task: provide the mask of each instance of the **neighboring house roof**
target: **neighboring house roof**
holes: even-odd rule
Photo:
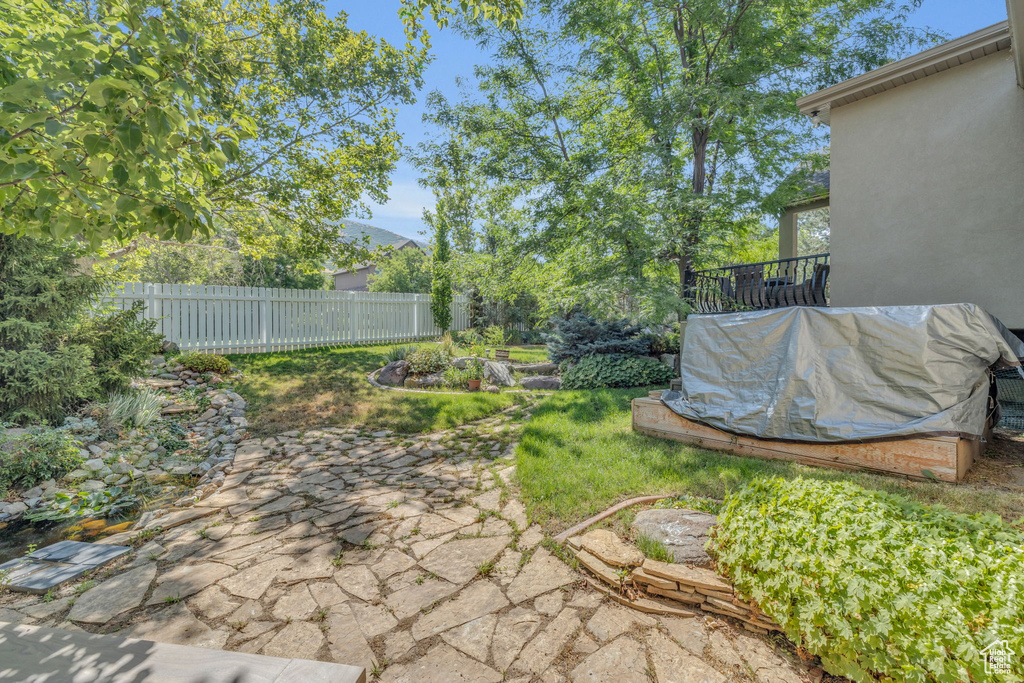
[[[812,172],[798,197],[787,204],[785,208],[787,209],[828,199],[830,194],[830,169],[826,168]],[[829,156],[829,147],[814,151],[813,155],[819,155],[828,161]],[[805,169],[809,168],[810,162],[804,162],[800,165]],[[800,167],[788,176],[792,178],[800,168]]]
[[[1011,45],[1011,30],[1009,21],[1004,21],[892,63],[798,99],[797,104],[803,114],[810,116],[816,115],[822,123],[829,124],[831,110],[875,95],[1003,50],[1008,50]],[[1020,0],[1010,0],[1014,4]]]
[[[395,251],[411,247],[415,247],[426,253],[428,250],[427,245],[402,236],[388,230],[356,221],[346,219],[339,222],[339,235],[343,241],[353,242],[366,246],[371,252],[382,247],[391,246]],[[338,269],[332,264],[328,264],[327,268],[336,274],[359,271],[376,265],[372,262],[366,262],[355,265],[350,269]],[[364,241],[364,237],[369,239]]]

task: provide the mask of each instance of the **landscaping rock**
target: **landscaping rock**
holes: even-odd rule
[[[515,363],[511,364],[512,370],[523,374],[548,375],[555,374],[558,370],[558,363],[542,362],[540,363]]]
[[[498,386],[494,385],[488,385],[484,390],[488,393],[496,394],[500,392],[500,390]]]
[[[378,376],[377,381],[381,384],[388,386],[402,386],[404,383],[409,372],[409,364],[407,360],[402,359],[387,364],[381,371]]]
[[[126,572],[112,578],[88,590],[77,598],[68,616],[71,621],[93,624],[104,624],[116,616],[140,605],[157,571],[156,567],[150,564]]]
[[[520,381],[521,386],[526,389],[537,390],[559,390],[561,383],[561,378],[547,375],[535,375],[522,378]]]
[[[516,383],[507,367],[503,364],[492,361],[485,361],[484,366],[484,378],[489,380],[493,385],[510,387],[515,385]]]
[[[709,566],[711,561],[705,549],[710,529],[717,523],[716,515],[697,511],[674,509],[649,509],[638,512],[630,528],[636,533],[644,535],[663,544],[673,556],[676,562],[692,564],[700,566]]]
[[[583,548],[607,564],[619,567],[631,567],[643,564],[644,560],[643,554],[634,546],[621,540],[615,533],[607,529],[596,529],[589,531],[580,538],[580,543]]]
[[[424,388],[440,386],[444,383],[444,374],[440,372],[414,377],[406,377],[402,385],[407,388]]]

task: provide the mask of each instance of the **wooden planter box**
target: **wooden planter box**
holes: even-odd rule
[[[815,443],[776,441],[736,435],[685,419],[672,411],[660,401],[660,392],[651,392],[650,397],[632,400],[632,423],[634,431],[657,437],[675,440],[709,449],[727,451],[738,455],[795,461],[809,465],[846,469],[862,469],[902,475],[921,480],[931,479],[924,471],[929,471],[939,480],[958,484],[963,479],[975,458],[983,452],[986,442],[943,436],[879,440],[865,442]]]

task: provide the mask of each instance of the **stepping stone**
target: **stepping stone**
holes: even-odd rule
[[[608,642],[629,631],[635,626],[650,627],[656,624],[655,619],[640,612],[617,605],[603,604],[587,623],[587,630],[591,632],[599,642]]]
[[[552,592],[537,598],[534,603],[535,609],[541,614],[547,616],[554,616],[562,609],[564,601],[564,594],[560,591],[552,591]]]
[[[334,580],[344,590],[367,602],[371,602],[379,596],[379,582],[376,576],[364,565],[347,565],[334,573]]]
[[[355,601],[349,603],[359,625],[360,630],[367,639],[371,639],[376,636],[389,631],[397,625],[397,620],[387,610],[385,606],[368,604]]]
[[[486,662],[491,648],[491,644],[498,618],[496,614],[488,614],[445,632],[441,634],[442,640],[464,653],[482,662]]]
[[[400,631],[395,631],[385,636],[384,644],[385,650],[385,656],[387,660],[392,662],[401,658],[415,646],[416,642],[408,631],[404,630]]]
[[[378,562],[371,567],[371,571],[376,575],[378,579],[383,580],[393,575],[404,571],[416,565],[416,561],[403,553],[396,550],[389,550],[382,556]]]
[[[705,549],[710,529],[717,523],[717,516],[708,513],[681,509],[649,509],[638,512],[631,526],[633,531],[663,544],[673,556],[675,562],[692,564],[700,566],[710,566],[711,560]]]
[[[574,683],[648,683],[649,679],[646,672],[647,662],[643,646],[630,638],[623,636],[593,653],[571,671],[570,680]],[[659,677],[659,683],[664,683],[668,680]]]
[[[13,591],[42,594],[57,586],[72,580],[129,552],[131,548],[114,545],[97,544],[74,541],[61,541],[22,557],[0,564],[0,572],[6,572],[6,587]]]
[[[467,587],[452,600],[440,605],[418,619],[412,629],[412,635],[418,641],[458,626],[489,613],[495,612],[509,605],[508,601],[497,586],[487,581],[480,581]]]
[[[216,562],[208,562],[203,564],[193,565],[183,565],[175,568],[159,576],[157,585],[147,605],[153,605],[162,603],[169,598],[185,598],[195,594],[220,580],[234,573],[234,569],[227,565]]]
[[[218,586],[211,586],[197,593],[189,603],[191,607],[197,610],[204,617],[209,620],[217,620],[232,613],[242,605],[240,601],[234,598]]]
[[[392,670],[385,670],[385,675],[381,680],[391,683],[499,683],[504,679],[501,673],[464,655],[443,642],[435,646],[423,657],[411,663],[397,666]]]
[[[646,638],[648,644],[655,675],[659,683],[725,683],[728,679],[706,662],[703,656],[698,656],[686,651],[665,635],[657,631],[651,631]]]
[[[615,533],[607,529],[594,529],[581,536],[579,541],[582,548],[607,564],[617,567],[630,567],[644,564],[644,555],[634,546],[621,540]]]
[[[493,560],[509,542],[509,538],[505,536],[463,539],[450,541],[434,550],[420,561],[420,566],[454,583],[463,584],[472,579],[478,572],[480,566]]]
[[[705,648],[708,644],[708,637],[707,632],[701,620],[672,617],[659,617],[660,623],[665,627],[672,639],[676,641],[692,654],[703,657]]]
[[[577,575],[571,571],[568,567],[543,547],[536,551],[531,559],[511,583],[507,592],[508,598],[515,604],[530,599],[554,589],[571,583],[577,579]]]
[[[319,608],[318,604],[313,598],[305,584],[296,584],[288,592],[277,600],[272,611],[273,618],[282,621],[291,621],[305,620]]]
[[[303,659],[314,659],[325,640],[324,636],[319,627],[311,623],[299,621],[288,624],[275,635],[263,648],[262,653],[269,656],[280,657],[295,657]]]
[[[216,631],[208,627],[196,618],[183,603],[179,603],[149,616],[145,619],[117,633],[119,635],[158,642],[216,649],[222,649],[230,634],[225,631]]]
[[[334,606],[331,610],[326,620],[327,630],[327,639],[332,658],[336,661],[365,668],[368,672],[372,670],[376,663],[376,657],[361,633],[358,623],[350,605],[344,603]]]
[[[314,599],[321,608],[327,608],[340,603],[347,601],[347,597],[341,590],[336,583],[324,581],[307,584],[309,590]]]
[[[514,665],[516,669],[539,675],[547,670],[556,657],[563,649],[582,624],[575,609],[571,608],[566,608],[539,634],[529,643],[524,647]]]
[[[538,614],[523,607],[516,607],[500,616],[495,632],[492,645],[493,663],[502,671],[506,670],[516,658],[525,644],[537,631],[542,620]]]
[[[717,593],[721,593],[731,598],[733,591],[732,586],[713,571],[706,569],[656,561],[648,558],[643,562],[643,569],[647,573],[693,587],[699,590],[711,591]]]
[[[120,574],[88,590],[77,598],[68,616],[71,621],[93,624],[104,624],[120,614],[140,606],[157,572],[155,565],[149,564]]]
[[[220,585],[233,594],[243,598],[258,599],[262,596],[277,577],[279,573],[289,566],[293,561],[292,557],[281,556],[236,573],[222,580]]]
[[[398,620],[402,621],[418,613],[422,609],[448,597],[459,590],[460,586],[440,579],[427,578],[420,584],[414,584],[390,594],[385,600],[385,604],[391,609]]]

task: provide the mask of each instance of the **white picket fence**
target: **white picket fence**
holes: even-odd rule
[[[408,340],[441,335],[430,312],[430,295],[237,287],[232,286],[124,283],[116,286],[103,302],[116,309],[127,310],[136,300],[146,303],[144,317],[158,321],[156,331],[185,350],[227,353],[256,353],[324,346]],[[466,296],[455,295],[452,307],[452,331],[468,328],[468,309]]]

